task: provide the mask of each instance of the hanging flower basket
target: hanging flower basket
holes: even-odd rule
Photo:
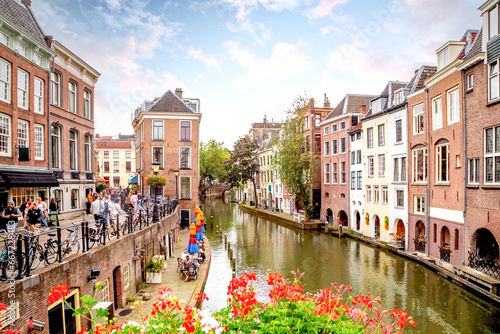
[[[369,225],[369,215],[367,212],[365,216],[365,221],[366,225]]]
[[[389,222],[388,217],[385,217],[384,220],[384,226],[385,230],[389,230]]]
[[[167,181],[166,177],[163,176],[159,174],[157,174],[151,173],[153,174],[149,174],[146,178],[146,184],[151,187],[158,188],[164,187],[166,185]]]

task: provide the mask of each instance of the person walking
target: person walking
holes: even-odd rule
[[[19,209],[15,207],[15,203],[14,201],[10,201],[8,202],[8,206],[2,213],[2,219],[0,223],[0,230],[7,230],[7,223],[11,221],[15,221],[16,223],[18,222],[18,218],[22,216],[22,214]]]
[[[44,227],[47,228],[48,226],[46,222],[46,218],[48,217],[48,207],[46,202],[44,201],[42,201],[41,197],[37,197],[37,202],[38,202],[37,206],[40,210],[42,214],[41,218],[40,219],[40,227]]]
[[[137,208],[137,204],[138,200],[137,196],[135,192],[132,192],[132,195],[130,196],[130,200],[133,207],[136,208]]]
[[[99,196],[97,196],[97,199],[92,202],[91,208],[91,212],[94,216],[95,221],[98,222],[101,218],[101,214],[103,213],[104,209],[104,204],[102,200],[101,200]]]
[[[49,204],[49,209],[50,213],[58,213],[58,208],[55,198],[52,198]]]
[[[31,208],[32,202],[31,198],[29,198],[26,202],[24,206],[24,210],[21,210],[21,212],[23,216],[23,224],[25,227],[28,226],[27,215],[29,209]]]
[[[120,201],[122,210],[126,211],[125,208],[126,200],[127,196],[124,190],[122,188],[122,191],[120,193]]]
[[[86,213],[88,214],[92,213],[90,211],[91,205],[93,201],[93,197],[91,192],[89,190],[89,193],[87,194],[86,211]]]

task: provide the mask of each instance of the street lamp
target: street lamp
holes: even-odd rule
[[[179,171],[177,168],[175,171],[174,169],[174,173],[176,180],[176,199],[178,199],[178,179]]]
[[[153,222],[155,223],[159,222],[158,212],[157,203],[157,189],[158,188],[154,187],[154,199],[153,218]],[[160,167],[160,163],[158,162],[153,162],[152,165],[153,171],[155,175],[157,175]]]

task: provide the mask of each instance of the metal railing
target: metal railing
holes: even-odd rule
[[[451,250],[449,247],[445,247],[437,246],[439,247],[440,259],[446,262],[450,262],[451,254],[452,251]]]
[[[124,235],[132,234],[136,231],[153,224],[153,201],[146,201],[139,210],[130,209],[126,214],[109,215],[93,222],[85,221],[73,223],[46,231],[33,232],[28,230],[8,232],[4,230],[0,230],[0,244],[4,244],[0,251],[0,281],[15,280],[31,276],[31,272],[39,267],[42,263],[47,266],[56,262],[61,263],[65,257],[81,252],[87,252],[95,246],[101,246],[112,240],[117,239]],[[173,213],[179,204],[177,199],[170,200],[162,199],[157,202],[158,214],[160,220]],[[67,236],[63,236],[64,231],[68,232]]]
[[[494,260],[487,258],[482,257],[475,253],[468,251],[468,257],[469,267],[473,269],[477,270],[485,274],[493,277],[500,280],[500,263],[498,260]]]

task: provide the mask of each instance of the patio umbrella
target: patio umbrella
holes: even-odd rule
[[[188,246],[188,253],[194,254],[199,252],[199,247],[196,238],[196,227],[195,222],[193,222],[190,227],[190,236]]]
[[[200,218],[201,228],[202,233],[205,233],[206,229],[205,231],[204,219],[203,212],[200,211],[200,216],[199,214]]]
[[[195,216],[196,228],[196,240],[203,240],[203,234],[201,228],[201,220],[197,220]]]

